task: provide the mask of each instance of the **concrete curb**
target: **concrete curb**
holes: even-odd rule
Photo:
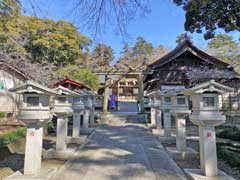
[[[184,172],[183,169],[180,168],[172,158],[171,158],[166,149],[162,144],[161,141],[160,143],[163,148],[165,152],[168,157],[170,163],[174,169],[174,170],[177,174],[178,175],[180,180],[188,180],[188,178]]]
[[[176,163],[171,157],[167,151],[168,150],[164,147],[166,146],[163,146],[160,139],[158,135],[151,133],[159,138],[157,138],[158,140],[160,145],[164,150],[166,154],[168,157],[170,163],[174,169],[174,170],[177,174],[180,180],[187,180],[189,179],[184,172],[185,171],[176,164]],[[150,132],[152,132],[151,129],[152,128],[147,127]]]
[[[175,172],[177,172],[180,179],[183,180],[187,180],[188,178],[184,172],[175,162],[170,156],[169,159],[169,160],[171,164],[174,168]],[[165,150],[166,152],[166,149]]]

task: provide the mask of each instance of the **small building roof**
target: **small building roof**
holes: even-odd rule
[[[54,84],[55,87],[62,86],[66,88],[69,88],[69,85],[72,85],[71,90],[80,89],[85,89],[90,90],[92,89],[88,86],[80,82],[75,81],[68,78],[65,78],[65,79],[58,82]]]
[[[14,74],[20,77],[21,79],[26,80],[32,80],[33,78],[26,74],[22,71],[16,67],[13,66],[4,61],[0,60],[0,69],[8,72],[11,74]]]
[[[222,61],[215,57],[214,57],[199,49],[195,46],[192,43],[189,39],[187,39],[182,42],[174,49],[173,50],[162,57],[148,66],[151,70],[152,69],[158,68],[173,60],[177,57],[178,57],[187,51],[188,51],[194,55],[207,62],[215,65],[222,68],[226,68],[230,65]]]

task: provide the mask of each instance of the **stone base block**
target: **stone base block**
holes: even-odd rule
[[[57,168],[45,168],[43,167],[38,174],[34,175],[24,175],[19,171],[16,172],[9,176],[3,179],[6,180],[50,180],[55,174],[57,172]]]
[[[77,148],[68,148],[65,150],[63,150],[59,151],[61,150],[50,149],[44,152],[43,154],[43,158],[46,159],[53,159],[66,160],[73,159],[75,157],[75,153]]]
[[[149,123],[147,123],[147,127],[152,128],[156,128],[156,125]]]
[[[86,138],[86,136],[81,137],[83,136],[79,137],[72,137],[68,136],[67,139],[67,144],[79,144],[77,145],[82,144],[85,142]]]
[[[86,129],[81,129],[80,132],[80,134],[87,135],[91,134],[93,132],[94,128],[84,128]]]
[[[152,133],[156,135],[160,135],[163,136],[164,134],[164,129],[152,129]]]
[[[138,122],[145,123],[147,122],[147,114],[143,113],[138,113],[138,114],[137,118]]]
[[[21,139],[17,139],[15,142],[8,145],[7,146],[10,152],[12,153],[25,154],[25,149],[26,139],[24,138],[19,138]]]
[[[161,143],[170,144],[175,144],[176,142],[176,138],[172,136],[159,136],[159,139]]]
[[[204,176],[201,170],[199,169],[184,169],[185,173],[186,173],[190,180],[236,180],[222,171],[219,170],[219,175],[216,177],[208,177]]]
[[[109,119],[111,116],[111,114],[109,113],[102,113],[102,111],[100,114],[100,118],[98,122],[99,123],[108,123]]]
[[[166,147],[167,151],[172,158],[177,159],[184,159],[182,160],[194,159],[199,156],[199,153],[191,148],[187,148],[186,151],[183,152],[176,149],[176,147],[167,147],[167,149]]]

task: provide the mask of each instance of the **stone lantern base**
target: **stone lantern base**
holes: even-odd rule
[[[40,180],[48,180],[52,179],[56,172],[57,172],[57,168],[45,168],[43,167],[38,174],[34,175],[24,175],[19,171],[16,172],[9,176],[3,179],[6,180],[37,180],[35,179]]]
[[[81,128],[80,133],[82,135],[90,135],[94,130],[94,128]]]
[[[160,128],[158,128],[154,129],[156,128],[152,129],[152,133],[155,135],[159,135],[163,136],[164,134],[164,129]]]
[[[184,151],[180,151],[176,149],[178,148],[174,147],[167,147],[167,149],[166,147],[167,151],[170,155],[172,157],[175,159],[181,159],[183,160],[194,159],[199,156],[199,153],[191,148],[186,148],[186,150]]]
[[[66,142],[67,140],[67,144],[79,144],[77,145],[82,144],[85,142],[85,141],[87,137],[87,136],[76,137],[72,137],[68,136]]]
[[[73,147],[75,148],[68,148],[64,150],[59,150],[51,149],[53,148],[46,150],[48,151],[43,152],[43,158],[46,159],[52,159],[67,160],[72,159],[76,157],[75,153],[77,149],[77,147]]]
[[[218,176],[214,177],[207,177],[203,175],[201,170],[199,169],[184,169],[185,173],[186,173],[190,180],[236,180],[222,171],[219,170]]]
[[[159,139],[161,143],[170,144],[175,144],[176,142],[176,138],[173,136],[159,136]]]

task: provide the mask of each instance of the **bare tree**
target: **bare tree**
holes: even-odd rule
[[[42,84],[46,85],[50,85],[57,81],[58,80],[58,76],[56,72],[56,68],[57,69],[53,64],[49,63],[31,63],[31,62],[28,58],[28,57],[18,52],[7,53],[1,50],[0,51],[0,61],[4,61],[13,67],[18,69],[29,76],[30,77],[34,80]]]
[[[199,66],[201,67],[189,68],[186,72],[186,77],[188,78],[190,85],[190,86],[194,86],[196,84],[214,79],[223,83],[223,82],[228,80],[237,76],[237,73],[231,70],[221,69],[219,69],[215,68],[211,69],[206,66]]]
[[[113,27],[116,27],[117,32],[119,32],[124,39],[127,35],[127,31],[126,29],[128,24],[139,16],[143,16],[149,12],[149,0],[71,0],[75,2],[73,13],[79,17],[81,17],[81,26],[86,27],[93,32],[95,38],[97,34],[101,34],[103,30],[105,30],[108,24],[113,25]]]

